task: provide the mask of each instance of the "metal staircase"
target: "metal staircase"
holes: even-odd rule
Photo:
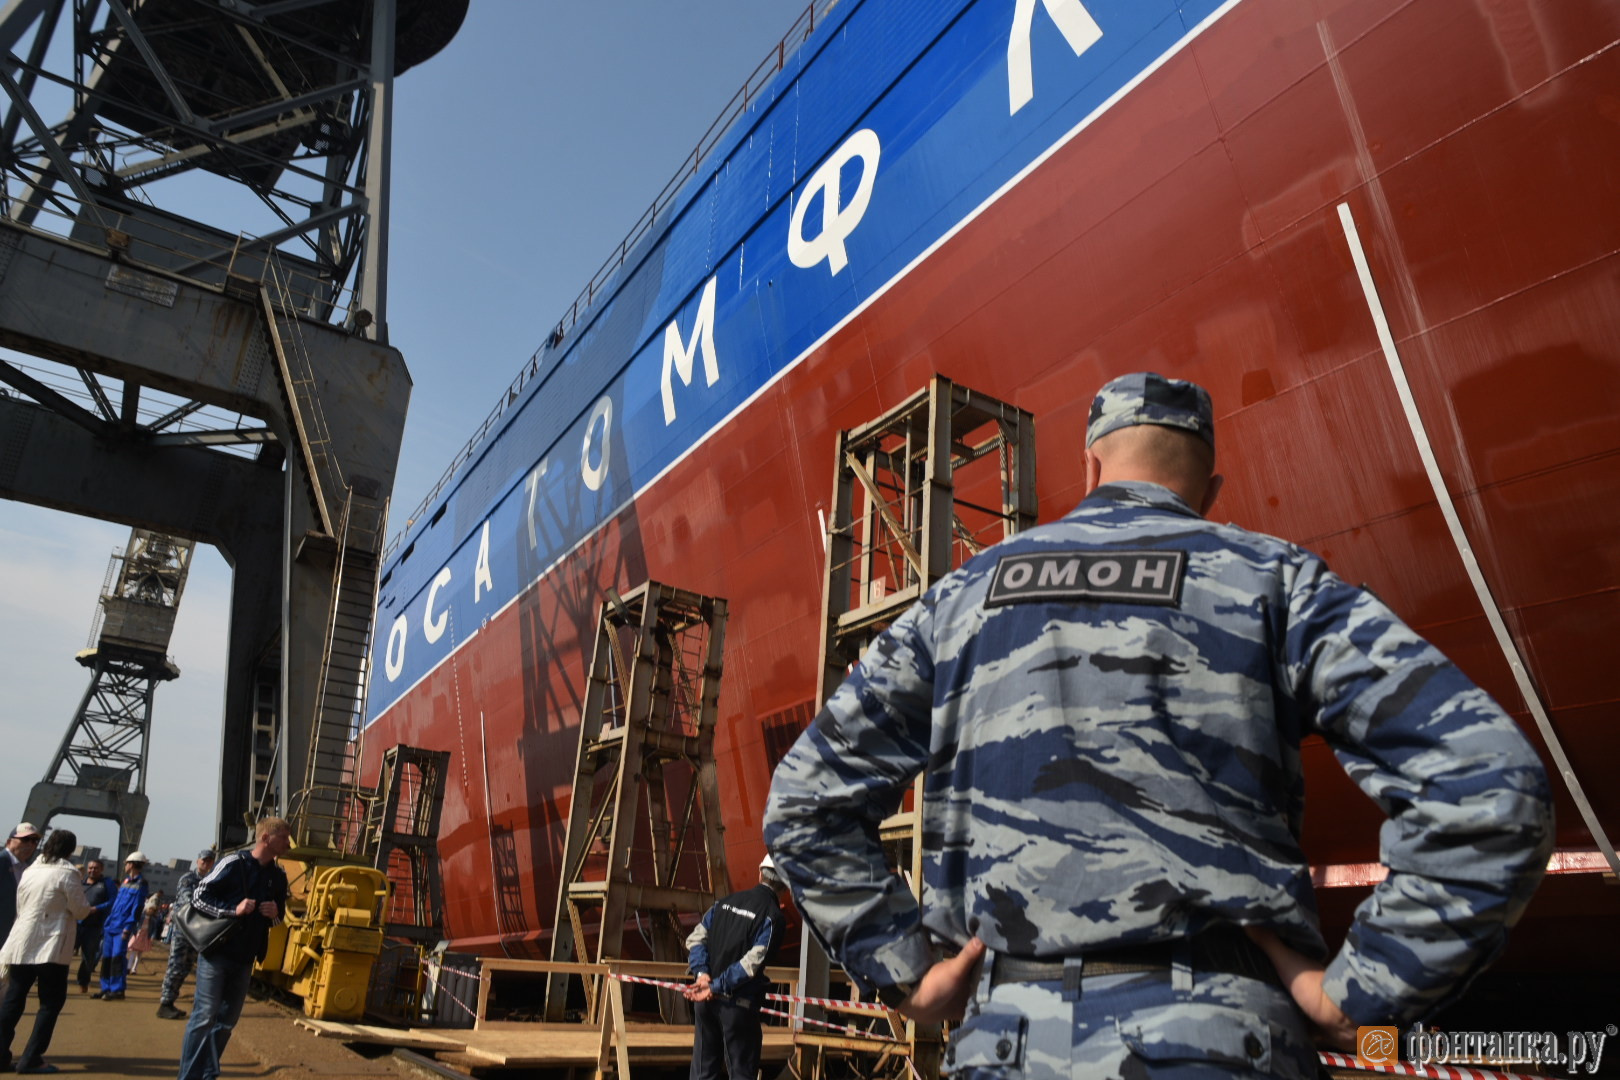
[[[265,259],[262,278],[255,286],[293,443],[302,465],[301,473],[322,530],[302,537],[295,558],[300,561],[331,561],[332,573],[303,787],[293,815],[299,844],[326,847],[347,854],[358,854],[366,845],[364,826],[368,794],[357,790],[355,741],[363,725],[369,659],[388,501],[377,502],[373,483],[344,476],[322,408],[314,364],[301,331],[297,300],[276,257]]]
[[[308,491],[324,531],[329,535],[336,535],[334,497],[347,487],[332,449],[332,439],[323,414],[313,364],[298,325],[297,305],[276,259],[266,261],[264,278],[259,284],[258,293],[266,330],[280,375],[280,387],[293,428],[292,434],[304,467],[303,472]]]
[[[333,563],[331,601],[327,616],[315,711],[311,724],[305,781],[295,823],[299,844],[324,846],[343,853],[358,853],[362,840],[359,830],[365,814],[356,789],[356,740],[363,724],[373,621],[379,577],[378,549],[386,512],[358,505],[350,492],[339,505],[334,537],[306,536],[300,558],[329,557]]]
[[[683,915],[700,915],[729,887],[713,750],[727,602],[649,581],[621,597],[613,595],[602,605],[585,697],[551,956],[557,962],[625,957],[625,922],[634,918],[655,961],[684,960]],[[558,974],[548,981],[546,1019],[564,1019],[570,977]],[[665,1020],[686,1022],[690,1013],[680,995],[659,992]],[[587,1007],[596,1000],[595,987],[587,988]]]

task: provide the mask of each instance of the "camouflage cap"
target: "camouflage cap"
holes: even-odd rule
[[[1098,439],[1119,429],[1144,424],[1181,428],[1193,432],[1214,449],[1214,430],[1212,404],[1207,391],[1194,382],[1167,378],[1154,372],[1137,372],[1114,378],[1100,389],[1091,406],[1086,441],[1088,448]]]

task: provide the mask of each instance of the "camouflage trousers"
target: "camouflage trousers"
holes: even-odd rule
[[[196,956],[196,952],[190,944],[185,941],[178,930],[171,930],[168,960],[160,994],[160,1002],[172,1005],[175,1001],[186,978],[192,971]]]
[[[1318,1074],[1317,1057],[1303,1018],[1283,989],[1240,975],[1164,971],[1084,977],[1076,990],[1066,991],[1062,981],[991,984],[987,975],[947,1051],[945,1072],[957,1080],[1054,1080],[1061,1079],[1188,1080],[1221,1076],[1313,1080]]]

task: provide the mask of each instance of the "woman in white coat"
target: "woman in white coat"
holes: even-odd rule
[[[57,1017],[66,1000],[69,965],[74,954],[76,923],[92,909],[85,899],[80,871],[67,860],[77,846],[76,836],[69,830],[56,829],[44,840],[35,862],[26,870],[17,887],[17,918],[0,954],[0,971],[9,973],[9,983],[0,1010],[0,1072],[11,1064],[10,1047],[30,989],[38,983],[39,1007],[28,1044],[16,1064],[18,1074],[56,1073],[56,1067],[41,1060],[52,1038]]]

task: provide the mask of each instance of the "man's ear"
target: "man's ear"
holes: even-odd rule
[[[1211,476],[1204,495],[1200,509],[1200,515],[1207,517],[1213,507],[1224,484],[1224,475],[1216,474]]]
[[[1091,450],[1088,448],[1083,450],[1084,496],[1089,496],[1100,484],[1101,462]]]

